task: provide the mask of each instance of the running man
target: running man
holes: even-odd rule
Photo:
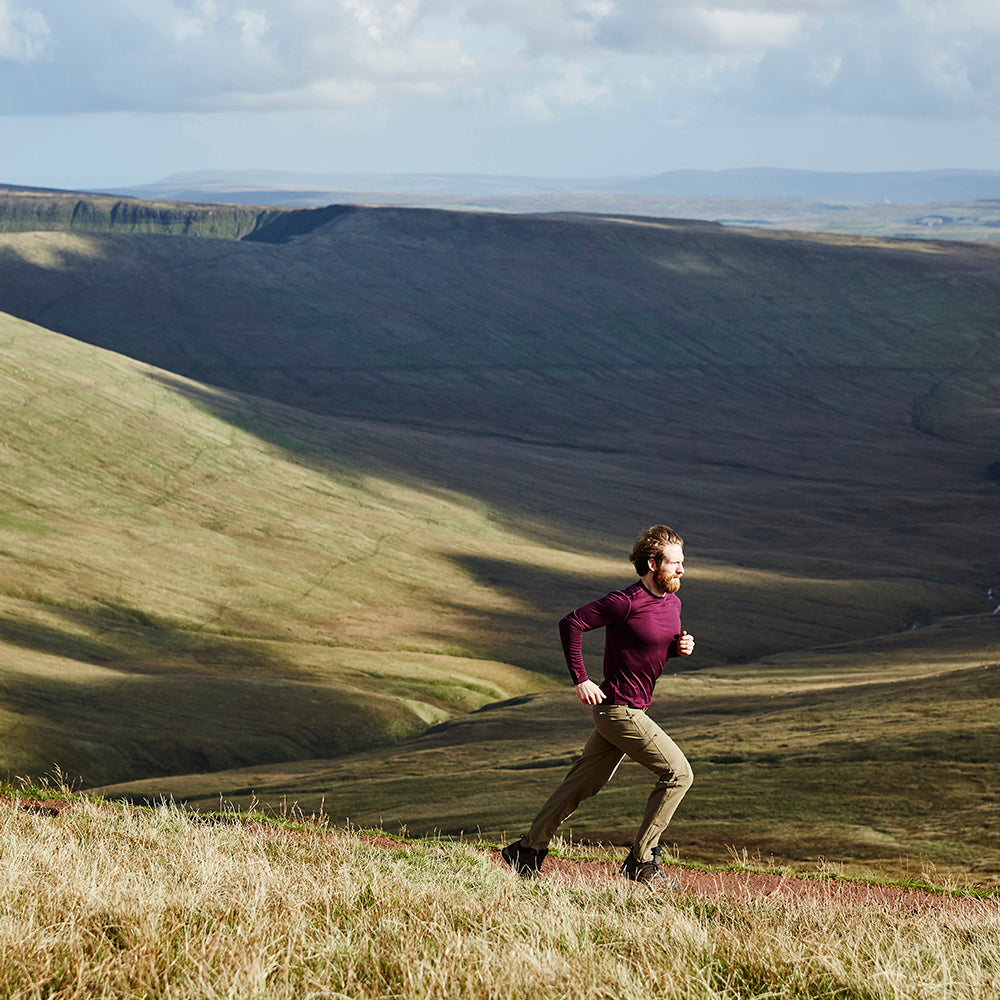
[[[654,525],[638,534],[630,558],[640,579],[630,586],[610,593],[567,614],[559,623],[560,642],[581,703],[592,707],[595,728],[576,763],[542,807],[526,835],[503,849],[502,857],[521,877],[537,877],[551,839],[562,822],[587,798],[597,793],[610,779],[626,755],[658,776],[634,841],[620,872],[627,878],[649,886],[663,876],[659,841],[694,778],[689,763],[675,742],[646,715],[657,681],[670,657],[692,655],[696,641],[680,625],[681,600],[676,596],[684,570],[683,540],[667,525]],[[582,655],[582,633],[597,628],[605,628],[604,679],[599,685],[589,679]]]

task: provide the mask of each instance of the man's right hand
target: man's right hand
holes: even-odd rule
[[[593,706],[599,704],[605,700],[605,694],[597,684],[588,679],[580,683],[575,685],[578,696],[582,703]]]

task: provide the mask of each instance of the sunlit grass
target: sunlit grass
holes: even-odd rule
[[[730,998],[980,998],[989,995],[1000,964],[1000,934],[995,909],[917,912],[794,899],[705,899],[688,893],[658,894],[614,878],[591,885],[556,879],[527,884],[496,863],[495,855],[472,843],[371,840],[342,830],[255,822],[198,820],[170,806],[140,811],[96,802],[75,804],[57,816],[0,806],[0,996],[80,998],[97,996],[305,998],[309,997],[506,998]]]

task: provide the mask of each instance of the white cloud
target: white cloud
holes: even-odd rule
[[[49,48],[51,32],[48,23],[42,13],[32,7],[16,7],[7,0],[0,0],[0,60],[4,59],[22,63],[32,62],[44,56]]]
[[[835,113],[1000,117],[1000,5],[994,0],[410,0],[81,0],[0,0],[0,114],[27,114],[108,110],[207,111],[238,107],[297,109],[371,104],[383,112],[390,101],[423,101],[439,109],[478,101],[485,114],[518,112],[539,123],[593,108],[603,111],[649,105],[651,121],[719,112],[776,114]]]
[[[202,36],[216,24],[219,18],[219,7],[213,0],[202,0],[187,8],[169,4],[166,11],[166,22],[170,36],[178,42]],[[150,5],[149,10],[153,13],[157,12],[157,5]]]
[[[819,20],[793,50],[769,52],[761,62],[758,75],[744,97],[755,110],[780,108],[787,112],[823,110],[895,117],[1000,117],[1000,72],[995,55],[1000,38],[1000,12],[972,0],[953,3],[898,0],[876,4],[875,9],[837,11]]]
[[[341,0],[342,8],[354,17],[357,22],[374,42],[380,42],[404,32],[411,26],[420,8],[420,0],[393,0],[387,3],[379,0]]]
[[[593,81],[579,66],[568,66],[560,77],[548,81],[517,97],[515,101],[515,108],[531,120],[544,123],[553,119],[558,111],[595,105],[610,92],[606,85]]]
[[[762,50],[786,48],[801,37],[801,31],[805,15],[801,12],[758,10],[747,10],[722,7],[700,9],[696,11],[696,21],[700,21],[713,47],[731,50]]]
[[[957,28],[963,31],[1000,31],[1000,7],[992,0],[900,0],[898,7],[902,16],[915,22],[925,24],[930,30],[950,34]]]
[[[242,8],[235,12],[234,17],[241,29],[241,40],[244,46],[251,49],[257,48],[261,46],[270,29],[270,24],[265,11],[258,9],[250,9]]]
[[[699,0],[678,0],[654,2],[647,0],[617,0],[613,3],[590,4],[570,3],[572,10],[566,13],[590,29],[581,35],[607,51],[626,53],[648,52],[669,53],[702,53],[716,51],[760,52],[775,47],[785,47],[799,38],[804,24],[816,14],[818,5],[807,0],[736,0],[710,3]],[[501,10],[508,8],[510,0],[501,0]],[[526,22],[522,28],[530,36],[531,24]]]
[[[222,110],[253,111],[280,111],[292,108],[302,110],[324,110],[362,107],[373,102],[379,94],[378,88],[368,81],[357,79],[347,81],[335,78],[325,78],[310,81],[305,85],[284,90],[278,89],[266,92],[235,90],[218,95],[215,102]]]
[[[363,75],[386,81],[405,81],[411,84],[425,83],[432,90],[441,88],[446,84],[453,81],[459,83],[474,71],[475,63],[455,40],[443,40],[416,39],[394,47],[371,47],[358,52],[358,65]]]

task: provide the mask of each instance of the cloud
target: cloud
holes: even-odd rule
[[[47,52],[50,41],[51,31],[43,14],[34,8],[16,6],[7,0],[0,0],[0,60],[8,60],[19,63],[28,63],[42,58]]]
[[[728,8],[705,8],[694,11],[693,22],[701,29],[700,34],[713,48],[729,50],[765,50],[786,48],[801,37],[804,15],[799,11],[744,10]]]
[[[609,92],[609,86],[592,79],[580,67],[571,65],[565,68],[560,77],[545,82],[516,97],[514,103],[528,119],[543,123],[551,121],[563,110],[591,106],[601,101]]]
[[[351,15],[374,42],[381,43],[408,30],[413,23],[420,9],[420,0],[395,0],[389,4],[381,3],[376,0],[341,0],[343,9]]]
[[[590,108],[605,112],[643,105],[659,120],[721,113],[790,116],[818,113],[1000,118],[1000,6],[993,0],[505,0],[148,0],[131,4],[113,0],[32,0],[32,6],[0,0],[0,114],[55,114],[92,111],[216,111],[234,108],[280,110],[351,107],[421,101],[439,108],[477,103],[491,112],[543,123]]]
[[[525,0],[468,0],[468,15],[478,23],[502,26],[521,39],[531,53],[652,53],[707,53],[721,51],[755,52],[792,43],[817,5],[806,0],[767,0],[706,3],[701,0],[673,0],[669,3],[646,0],[546,0],[536,3]]]
[[[168,4],[165,19],[170,36],[177,42],[182,42],[186,39],[200,37],[213,28],[218,21],[220,14],[218,5],[212,0],[201,0],[188,9]],[[155,15],[159,5],[154,3],[145,8]]]
[[[258,9],[251,9],[241,8],[235,12],[234,17],[241,27],[241,40],[244,47],[250,49],[255,49],[261,47],[270,29],[270,23],[265,11]]]
[[[997,117],[1000,113],[1000,70],[995,55],[1000,36],[1000,9],[972,0],[945,3],[901,0],[866,8],[864,16],[851,8],[825,17],[801,43],[790,49],[768,51],[760,60],[750,85],[742,92],[744,106],[751,110],[791,114],[821,110],[845,114],[871,114],[892,117]]]

